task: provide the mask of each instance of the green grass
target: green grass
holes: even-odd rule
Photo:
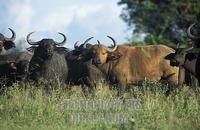
[[[30,85],[22,85],[16,84],[9,88],[2,94],[0,96],[0,130],[34,129],[61,130],[105,130],[109,129],[117,130],[119,129],[124,130],[128,130],[133,127],[142,130],[194,130],[200,129],[200,106],[199,108],[200,99],[199,92],[188,86],[180,86],[172,90],[172,91],[167,97],[165,91],[166,85],[162,85],[159,83],[150,81],[146,81],[142,86],[131,86],[131,90],[123,95],[124,98],[129,99],[137,99],[141,103],[138,109],[131,109],[119,110],[114,108],[102,109],[88,109],[80,108],[74,111],[62,106],[61,103],[67,100],[76,100],[76,101],[92,99],[99,101],[113,100],[115,99],[122,100],[122,97],[117,97],[117,91],[109,89],[107,85],[100,83],[97,89],[93,92],[83,92],[80,86],[73,86],[73,88],[69,90],[64,90],[58,88],[47,92],[43,87],[37,87]],[[121,113],[126,113],[129,119],[132,117],[135,119],[135,126],[129,121],[125,123],[114,123],[106,122],[100,118],[97,122],[93,123],[89,122],[79,123],[75,123],[70,121],[69,117],[72,112],[87,113],[94,112],[107,115],[110,113],[120,114]]]

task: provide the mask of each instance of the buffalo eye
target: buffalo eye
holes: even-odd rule
[[[102,55],[106,55],[106,52],[105,52],[103,53],[102,54]]]

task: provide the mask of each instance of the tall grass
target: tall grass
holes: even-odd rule
[[[174,129],[179,130],[200,129],[200,110],[199,103],[200,97],[198,92],[192,88],[188,86],[180,86],[173,89],[167,96],[166,93],[166,86],[159,83],[150,81],[145,81],[142,86],[130,86],[130,91],[123,94],[123,98],[132,99],[136,99],[141,101],[141,106],[137,109],[129,110],[125,111],[128,115],[128,119],[134,118],[135,124],[130,121],[123,123],[119,123],[113,124],[108,122],[98,121],[100,122],[90,123],[91,122],[78,123],[70,122],[69,117],[71,110],[64,108],[61,103],[66,100],[79,100],[96,99],[94,100],[122,99],[122,97],[117,97],[117,90],[111,90],[106,84],[100,83],[94,92],[83,92],[80,86],[74,86],[70,89],[64,90],[60,88],[52,89],[51,91],[47,91],[42,87],[37,87],[30,85],[23,85],[15,84],[7,89],[0,97],[0,129],[4,130],[5,129],[45,129],[52,130],[50,129],[89,130],[102,130],[111,129],[116,130],[121,129],[128,130],[133,128],[144,130],[153,130],[158,129],[163,130],[172,130]],[[107,114],[106,110],[101,110],[100,109],[101,113]],[[88,112],[91,110],[79,110],[82,112]],[[116,110],[116,113],[120,113],[121,111]],[[114,110],[107,110],[110,111]]]

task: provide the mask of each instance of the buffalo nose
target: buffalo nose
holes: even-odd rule
[[[176,59],[173,58],[171,61],[173,62],[177,62]]]
[[[95,64],[101,64],[100,59],[98,58],[96,58],[92,60],[92,63]]]
[[[97,58],[97,63],[100,64],[101,62],[99,58]]]
[[[51,54],[53,52],[50,50],[51,49],[47,50],[46,51],[47,54]]]

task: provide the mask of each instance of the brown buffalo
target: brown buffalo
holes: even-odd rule
[[[148,80],[154,80],[158,81],[162,79],[166,79],[170,83],[177,84],[178,78],[178,68],[176,67],[171,67],[169,61],[165,60],[164,57],[168,54],[174,52],[174,50],[164,45],[151,45],[142,47],[138,46],[119,45],[117,46],[115,41],[112,37],[108,36],[113,42],[115,44],[111,47],[107,47],[103,45],[98,41],[98,44],[94,45],[89,48],[88,49],[88,57],[90,57],[92,61],[92,63],[96,65],[107,77],[111,82],[118,84],[120,84],[120,86],[125,86],[128,84],[137,84],[147,79]]]

